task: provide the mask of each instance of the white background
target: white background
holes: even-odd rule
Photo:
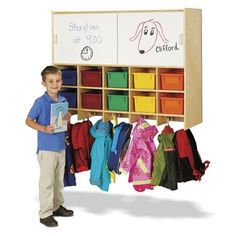
[[[138,1],[126,0],[68,0],[34,1],[26,0],[16,1],[1,1],[0,27],[1,33],[0,39],[1,77],[1,111],[0,122],[1,126],[0,203],[0,235],[122,235],[213,235],[217,233],[221,235],[235,235],[235,212],[236,208],[235,199],[235,170],[236,166],[235,143],[235,69],[236,65],[235,56],[236,35],[235,30],[236,15],[232,0],[217,1],[193,0]],[[198,144],[199,150],[203,160],[211,160],[211,165],[201,182],[192,182],[180,185],[178,191],[172,191],[159,187],[152,191],[147,191],[140,193],[135,192],[127,181],[127,176],[121,176],[116,184],[112,184],[108,193],[103,193],[95,186],[91,186],[88,181],[88,173],[77,175],[77,187],[65,189],[65,205],[74,210],[75,216],[67,219],[58,218],[59,228],[49,229],[38,223],[38,183],[39,169],[35,153],[36,145],[36,132],[27,127],[24,122],[27,114],[35,98],[41,95],[44,91],[41,85],[40,71],[47,65],[51,63],[51,9],[60,11],[67,10],[117,10],[178,9],[187,7],[203,9],[203,123],[192,129]]]

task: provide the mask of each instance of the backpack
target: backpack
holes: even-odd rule
[[[201,178],[205,173],[205,171],[208,167],[210,163],[209,161],[202,162],[201,158],[198,152],[196,142],[192,133],[190,129],[186,130],[180,130],[175,133],[174,142],[175,140],[176,153],[178,157],[179,169],[178,182],[186,182],[192,180],[201,180]]]
[[[207,161],[202,162],[200,155],[198,151],[196,142],[194,137],[190,129],[189,128],[186,132],[188,137],[189,143],[191,147],[193,154],[194,163],[194,167],[197,171],[198,173],[197,180],[201,180],[201,178],[205,173],[206,169],[209,167],[210,161],[207,160]]]
[[[68,130],[66,131],[65,142],[66,146],[65,151],[66,162],[65,163],[64,183],[64,185],[65,187],[70,186],[76,186],[76,180],[74,172],[73,155],[71,143],[71,125],[68,125]]]
[[[90,154],[91,148],[94,141],[94,139],[90,133],[90,129],[92,126],[92,122],[88,120],[85,121],[76,123],[77,124],[72,125],[71,135],[73,151],[74,161],[75,173],[78,173],[84,171],[90,170],[91,161]]]
[[[112,172],[113,171],[118,174],[122,174],[121,173],[119,170],[120,163],[122,160],[128,148],[130,140],[130,136],[133,125],[123,122],[120,123],[120,124],[114,127],[114,134],[112,143],[112,147],[110,152],[107,164],[108,170]]]

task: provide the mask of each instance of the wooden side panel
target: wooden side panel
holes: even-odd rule
[[[185,115],[184,119],[185,123],[185,129],[190,128],[202,122],[202,39],[201,18],[202,20],[201,14],[201,10],[197,9],[185,9],[185,33],[184,37],[185,49],[185,109],[184,113]]]

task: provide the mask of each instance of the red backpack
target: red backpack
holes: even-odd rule
[[[92,126],[92,122],[88,120],[85,121],[76,123],[72,125],[71,133],[71,137],[73,152],[74,161],[75,173],[78,173],[83,171],[90,170],[91,161],[90,154],[91,148],[94,141],[94,139],[90,133],[90,129]]]
[[[178,182],[184,182],[192,180],[201,180],[201,178],[205,173],[205,171],[208,167],[210,163],[208,160],[203,163],[199,154],[197,147],[196,142],[192,133],[189,128],[188,130],[180,129],[182,130],[177,131],[174,138],[176,151],[177,155],[180,158],[178,159],[179,165],[179,170]]]

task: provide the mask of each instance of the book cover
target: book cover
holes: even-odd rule
[[[51,104],[51,111],[50,124],[54,126],[54,133],[63,132],[67,130],[67,121],[65,119],[65,115],[68,111],[68,102],[63,102],[59,103],[55,103]]]

